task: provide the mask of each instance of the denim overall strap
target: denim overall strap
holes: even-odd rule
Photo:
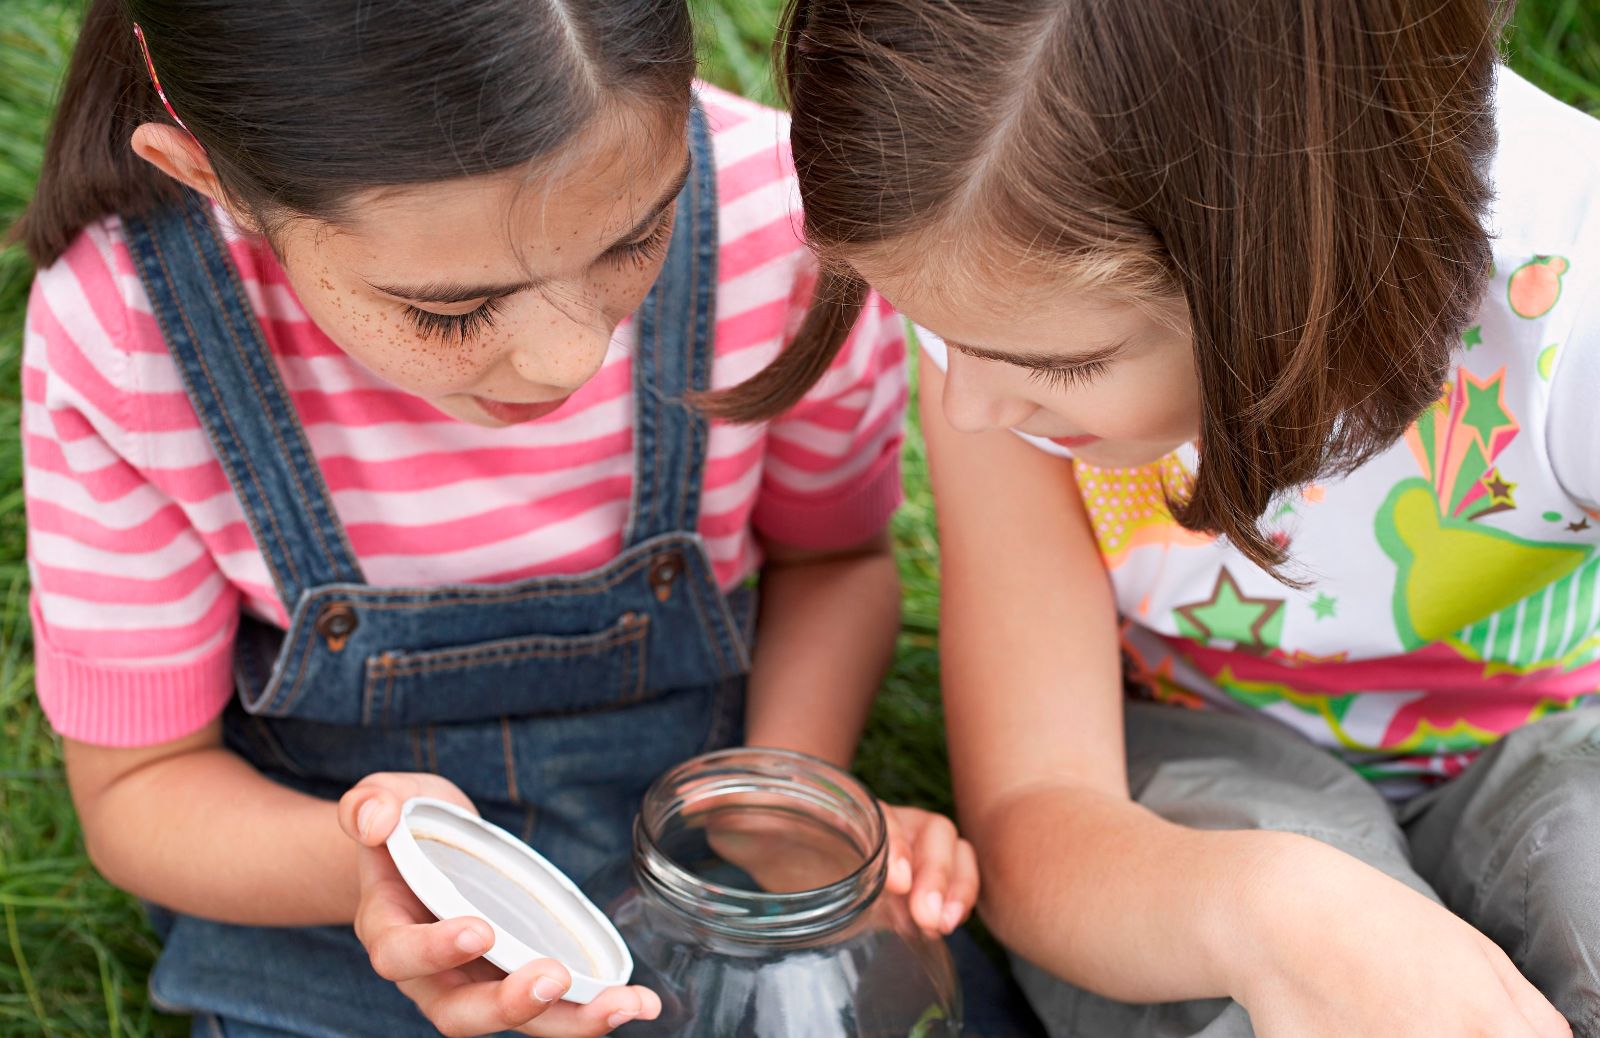
[[[304,592],[328,583],[364,583],[362,575],[271,352],[264,339],[205,197],[186,189],[178,201],[137,216],[124,216],[123,225],[134,263],[193,406],[245,514],[286,610],[292,611]]]
[[[708,387],[715,317],[718,242],[715,165],[705,112],[697,101],[691,108],[689,128],[690,175],[678,199],[674,228],[663,269],[637,313],[637,348],[633,366],[635,398],[635,481],[624,543],[628,548],[668,532],[697,530],[708,421],[687,399],[688,393]]]

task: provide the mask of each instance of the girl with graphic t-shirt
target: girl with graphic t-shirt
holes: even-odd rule
[[[844,314],[870,284],[927,330],[922,398],[943,555],[942,664],[957,801],[985,873],[985,919],[1015,955],[1034,1004],[1058,1036],[1600,1035],[1600,710],[1586,709],[1600,685],[1600,201],[1600,126],[1496,65],[1496,9],[1482,0],[1118,3],[813,0],[792,5],[784,59],[808,238],[826,263],[819,307]],[[844,320],[788,352],[764,378],[798,391],[842,338]]]

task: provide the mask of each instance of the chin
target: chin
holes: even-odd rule
[[[1096,468],[1118,469],[1142,467],[1156,463],[1179,448],[1182,444],[1158,444],[1127,442],[1111,442],[1101,441],[1071,452],[1074,458]]]
[[[496,429],[505,427],[508,423],[495,420],[470,404],[459,405],[447,400],[425,398],[429,404],[442,413],[453,419],[482,428]]]

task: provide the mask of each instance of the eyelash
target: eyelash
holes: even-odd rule
[[[499,298],[490,298],[477,308],[465,314],[446,315],[410,306],[405,307],[406,314],[424,339],[436,338],[442,342],[464,342],[493,327],[504,302]]]
[[[1029,370],[1029,379],[1066,389],[1085,386],[1102,374],[1108,365],[1103,361],[1096,361],[1072,367],[1058,368],[1037,368]]]
[[[410,306],[405,308],[408,317],[424,339],[435,338],[442,342],[465,342],[492,328],[503,306],[503,298],[490,298],[472,312],[456,315],[446,315]],[[614,247],[604,255],[603,260],[619,265],[629,263],[641,268],[652,261],[667,243],[672,222],[665,214],[646,238]]]
[[[638,267],[643,267],[656,258],[668,242],[673,222],[672,215],[670,211],[663,213],[650,233],[643,239],[617,246],[605,254],[604,259],[617,264],[630,263]]]

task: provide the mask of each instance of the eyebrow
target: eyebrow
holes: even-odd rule
[[[437,281],[416,286],[388,285],[367,281],[368,286],[388,295],[417,302],[452,304],[479,299],[504,297],[536,287],[545,279],[533,278],[504,283],[468,284],[459,282]],[[688,180],[692,164],[687,161],[669,189],[636,224],[604,249],[601,255],[607,255],[637,239],[657,220],[680,194]]]
[[[946,342],[950,347],[974,358],[999,362],[1030,369],[1053,370],[1082,367],[1109,360],[1127,346],[1128,340],[1123,339],[1084,353],[1068,357],[1045,353],[1029,352],[1006,353],[950,342]]]

